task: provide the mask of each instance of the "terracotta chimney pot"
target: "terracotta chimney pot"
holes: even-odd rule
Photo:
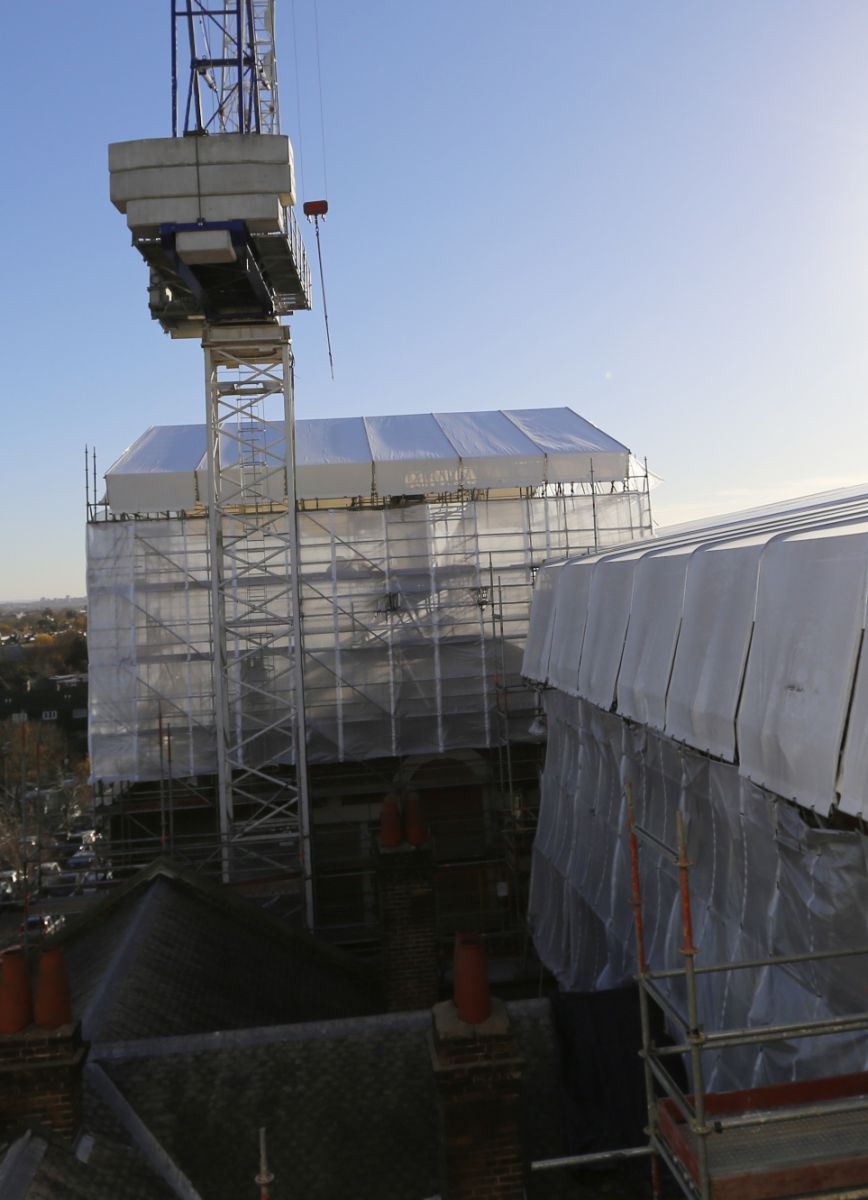
[[[424,812],[422,800],[418,793],[412,791],[407,797],[405,804],[404,817],[404,838],[412,845],[418,847],[428,843],[428,828],[424,818]]]
[[[491,1012],[490,994],[486,968],[486,957],[484,943],[478,935],[457,933],[455,937],[453,965],[453,997],[459,1017],[469,1024],[480,1024],[488,1018]]]
[[[71,1013],[68,977],[63,952],[59,947],[44,949],[39,960],[34,1000],[34,1021],[40,1028],[51,1030],[71,1023]]]
[[[401,845],[403,840],[401,815],[397,801],[391,798],[386,798],[383,803],[380,821],[380,844],[386,848],[395,848]]]
[[[0,1034],[11,1034],[19,1032],[31,1023],[33,1017],[32,1002],[28,962],[23,949],[16,947],[5,952],[2,956],[2,973],[0,973]]]

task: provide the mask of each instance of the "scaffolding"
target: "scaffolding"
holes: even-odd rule
[[[212,436],[216,465],[197,473],[198,496],[206,497],[212,477],[220,483],[221,544],[211,545],[206,511],[198,498],[188,510],[123,515],[104,503],[90,506],[88,530],[91,764],[99,805],[112,822],[114,863],[128,871],[167,851],[198,868],[249,887],[272,880],[276,891],[297,888],[291,877],[310,879],[318,856],[323,908],[343,923],[341,894],[368,886],[336,882],[346,864],[329,864],[328,833],[317,833],[322,852],[303,859],[306,829],[295,813],[313,810],[315,796],[298,808],[296,717],[299,683],[295,645],[302,646],[306,761],[321,774],[346,764],[348,796],[367,789],[374,807],[389,790],[405,788],[418,763],[464,752],[485,756],[486,804],[512,815],[536,789],[538,771],[516,763],[519,745],[532,752],[541,743],[540,691],[521,680],[520,671],[534,584],[543,561],[651,532],[648,475],[643,469],[623,480],[393,497],[369,496],[341,502],[298,501],[295,514],[300,572],[297,608],[291,592],[292,533],[277,426],[257,415],[259,402],[248,389],[220,391],[211,372],[213,401],[224,413],[223,428]],[[274,364],[262,368],[257,386],[275,387]],[[347,937],[371,937],[370,928],[347,932]],[[303,635],[296,638],[295,611],[301,614]]]
[[[635,935],[648,1145],[534,1162],[534,1172],[593,1166],[615,1167],[630,1159],[651,1159],[651,1191],[656,1200],[662,1195],[661,1163],[687,1200],[801,1200],[810,1196],[830,1200],[864,1200],[868,1195],[868,1072],[855,1072],[725,1092],[707,1091],[706,1057],[739,1047],[859,1033],[868,1031],[868,1010],[820,1019],[707,1030],[703,1020],[700,982],[703,977],[776,970],[868,955],[868,945],[832,948],[725,963],[700,963],[694,937],[689,858],[683,813],[676,813],[676,845],[672,847],[636,821],[631,784],[625,786],[631,902]],[[651,970],[646,944],[646,913],[640,861],[640,845],[676,872],[682,966]],[[652,1008],[657,1007],[672,1038],[663,1045],[653,1034]],[[690,1091],[681,1085],[675,1064],[685,1065]]]
[[[868,1010],[824,1019],[706,1031],[702,1022],[698,978],[705,974],[784,969],[794,964],[868,955],[868,946],[828,949],[732,963],[698,964],[694,940],[687,843],[683,814],[676,814],[677,844],[673,849],[636,822],[629,784],[627,794],[632,900],[637,948],[639,994],[653,1195],[660,1196],[659,1160],[664,1163],[685,1196],[693,1200],[752,1200],[816,1195],[821,1186],[823,1197],[856,1200],[868,1196],[868,1071],[723,1093],[706,1092],[703,1056],[734,1047],[868,1031]],[[646,957],[639,842],[669,862],[677,870],[683,967],[651,971]],[[659,1007],[676,1042],[665,1046],[657,1045],[651,1035],[651,1005]],[[668,1064],[679,1057],[688,1060],[691,1093],[681,1088]]]
[[[520,671],[535,576],[544,561],[651,532],[646,474],[625,480],[617,490],[598,484],[387,498],[320,507],[302,501],[297,510],[308,759],[314,764],[497,747],[535,738],[529,727],[539,715],[538,690],[522,681]],[[153,780],[161,776],[159,723],[171,721],[177,777],[211,774],[218,770],[210,676],[214,647],[207,521],[199,510],[120,517],[103,506],[93,508],[88,529],[89,557],[90,740],[93,776],[107,785]],[[243,623],[254,616],[270,653],[254,656],[241,631],[227,624],[227,662],[245,663],[246,676],[237,678],[238,709],[267,724],[262,733],[279,739],[280,712],[293,704],[289,669],[265,662],[285,627],[289,518],[286,508],[265,496],[243,520],[256,526],[255,536],[240,529],[231,537],[238,550],[225,560],[222,594],[240,606]],[[248,542],[269,569],[254,582],[244,560]],[[276,747],[277,761],[292,762],[289,745]]]

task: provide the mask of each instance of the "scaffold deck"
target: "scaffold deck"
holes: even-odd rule
[[[711,1130],[706,1136],[708,1172],[713,1200],[768,1200],[834,1194],[840,1189],[861,1189],[846,1194],[860,1195],[863,1187],[868,1195],[868,1073],[706,1096],[706,1118]],[[659,1128],[663,1140],[688,1177],[698,1186],[701,1176],[698,1134],[684,1121],[670,1100],[659,1105]],[[751,1124],[726,1126],[727,1118],[749,1118]]]

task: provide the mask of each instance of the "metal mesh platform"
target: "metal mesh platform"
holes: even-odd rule
[[[713,1127],[716,1119],[750,1113],[751,1125],[725,1127],[705,1135],[708,1169],[712,1200],[757,1200],[843,1194],[855,1196],[868,1193],[868,1094],[847,1094],[847,1104],[865,1105],[845,1112],[832,1096],[824,1103],[778,1104],[762,1108],[750,1103],[751,1092],[731,1094],[726,1108],[713,1102],[707,1119]],[[660,1107],[660,1131],[671,1152],[697,1187],[700,1179],[699,1136],[664,1102]],[[787,1088],[779,1088],[783,1102]]]

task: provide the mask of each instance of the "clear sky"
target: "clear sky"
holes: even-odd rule
[[[868,439],[868,4],[863,0],[462,0],[318,0],[326,172],[321,143],[312,0],[276,0],[283,128],[293,137],[307,200],[328,192],[331,211],[323,236],[337,381],[329,381],[320,312],[295,317],[298,416],[569,404],[646,458],[665,483],[655,492],[657,520],[665,523],[863,480]],[[84,444],[95,444],[103,470],[149,425],[204,420],[202,363],[199,345],[172,343],[148,317],[145,267],[129,245],[125,221],[108,203],[107,142],[170,134],[169,0],[89,0],[6,6],[6,108],[0,131],[4,359],[0,539],[0,599],[84,592]],[[299,146],[293,25],[297,32],[302,138]]]

